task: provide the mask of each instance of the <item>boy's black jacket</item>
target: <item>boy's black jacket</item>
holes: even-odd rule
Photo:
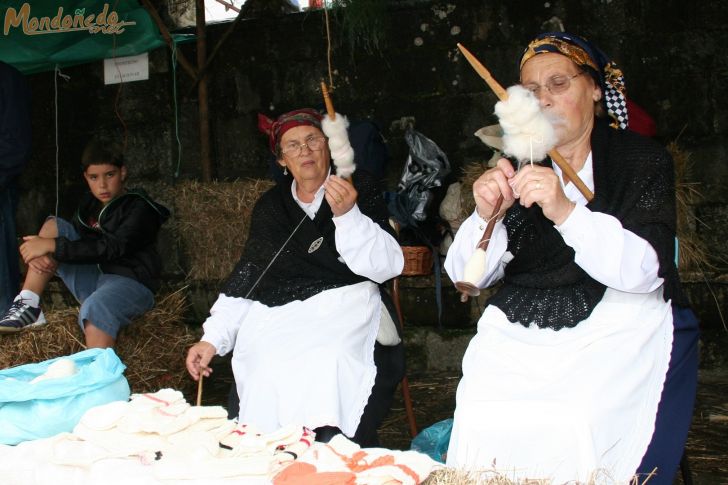
[[[169,210],[154,201],[141,189],[130,190],[109,202],[105,207],[91,193],[87,193],[82,200],[73,218],[73,224],[82,238],[74,242],[62,237],[56,238],[56,250],[54,256],[60,262],[85,264],[96,263],[102,272],[121,275],[137,280],[154,292],[160,287],[161,260],[156,249],[156,239],[160,227],[170,215]],[[98,227],[94,228],[89,225],[89,221],[92,217],[98,219]]]

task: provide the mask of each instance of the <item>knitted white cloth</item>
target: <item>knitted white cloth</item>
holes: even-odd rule
[[[39,466],[50,468],[60,465],[62,470],[74,470],[72,483],[93,483],[94,470],[105,469],[111,464],[120,472],[138,472],[139,463],[143,464],[147,475],[155,480],[143,483],[167,483],[178,480],[202,480],[230,478],[250,478],[257,483],[266,481],[310,446],[315,437],[312,432],[299,426],[290,426],[271,433],[263,433],[251,426],[227,420],[225,410],[218,406],[191,407],[177,390],[165,389],[153,394],[134,394],[129,402],[115,402],[90,409],[81,419],[73,434],[65,433],[49,439],[26,444],[34,450],[24,456],[35,456]],[[5,484],[4,465],[0,460],[0,476]]]
[[[396,451],[378,448],[367,448],[363,449],[342,435],[336,435],[328,444],[316,443],[295,462],[273,478],[273,485],[294,485],[302,483],[323,483],[391,484],[416,485],[426,479],[434,469],[440,465],[428,456],[415,451]]]

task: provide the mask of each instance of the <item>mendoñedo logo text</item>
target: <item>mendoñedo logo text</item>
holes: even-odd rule
[[[101,13],[85,15],[85,9],[76,9],[74,13],[64,15],[63,7],[59,7],[57,13],[54,17],[31,17],[31,6],[26,1],[17,12],[14,8],[8,8],[5,15],[3,34],[7,35],[12,27],[16,28],[22,25],[22,32],[27,35],[35,35],[81,31],[87,31],[92,34],[100,33],[107,34],[122,34],[127,26],[136,25],[136,22],[130,22],[120,21],[117,12],[113,10],[109,11],[109,4],[105,3]]]

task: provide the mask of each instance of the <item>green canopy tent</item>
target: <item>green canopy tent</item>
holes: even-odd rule
[[[108,58],[135,55],[152,50],[165,44],[164,39],[147,11],[135,0],[111,0],[107,2],[88,0],[36,0],[32,1],[0,0],[0,60],[12,65],[25,74],[51,70],[57,66],[62,67]]]

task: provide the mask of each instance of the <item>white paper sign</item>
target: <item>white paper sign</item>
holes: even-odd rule
[[[104,81],[106,85],[127,82],[145,80],[149,79],[149,68],[148,53],[145,53],[134,56],[112,58],[110,59],[104,59]]]

